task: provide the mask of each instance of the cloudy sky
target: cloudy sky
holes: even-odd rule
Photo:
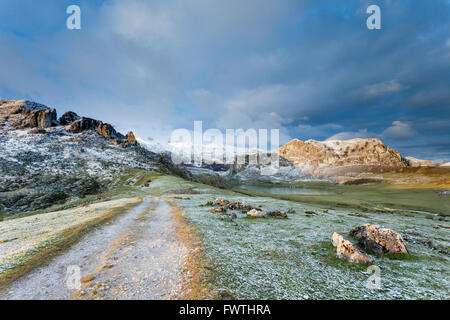
[[[26,98],[57,108],[59,115],[67,109],[114,124],[121,131],[132,130],[141,137],[166,141],[175,128],[193,129],[193,120],[203,120],[204,128],[279,128],[283,144],[291,138],[325,140],[331,138],[378,137],[404,155],[436,159],[450,159],[450,0],[346,0],[158,0],[154,1],[132,0],[68,0],[0,0],[0,98],[13,99]],[[66,7],[72,4],[81,6],[81,30],[67,30],[66,25]],[[366,9],[372,3],[381,7],[381,30],[368,30],[366,26]]]

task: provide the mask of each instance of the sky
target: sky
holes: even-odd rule
[[[140,137],[166,143],[174,129],[181,128],[192,130],[194,120],[203,120],[203,129],[280,129],[281,144],[294,138],[320,140],[362,138],[379,138],[405,156],[450,160],[450,0],[444,0],[322,0],[158,0],[154,1],[132,0],[67,0],[0,0],[0,99],[29,99],[57,109],[59,115],[68,110],[113,124],[121,132],[132,130]],[[381,10],[381,30],[369,30],[366,25],[368,5],[377,4]],[[75,4],[81,8],[81,30],[68,30],[66,7]]]

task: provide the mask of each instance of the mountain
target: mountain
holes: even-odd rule
[[[362,139],[358,138],[349,140],[333,140],[320,142],[313,140],[309,140],[305,142],[295,139],[281,147],[278,151],[279,154],[288,160],[293,161],[295,166],[318,168],[322,166],[329,166],[334,167],[352,165],[371,165],[391,167],[406,167],[407,163],[398,151],[388,147],[378,139]]]
[[[241,164],[234,164],[232,168],[233,176],[240,181],[247,181],[251,180],[276,182],[281,181],[306,181],[314,179],[331,179],[337,181],[345,181],[349,177],[356,177],[366,173],[380,173],[395,169],[407,168],[409,164],[399,152],[387,146],[379,139],[363,139],[321,141],[311,140],[303,141],[294,139],[275,151],[280,157],[280,168],[275,170],[269,166],[259,165],[249,165],[247,161],[241,161]]]
[[[71,111],[66,112],[58,120],[56,110],[34,102],[23,100],[0,100],[0,171],[0,212],[13,213],[34,210],[40,210],[55,204],[59,204],[97,194],[109,189],[118,183],[118,178],[129,170],[138,169],[156,171],[189,177],[188,173],[174,165],[169,158],[149,151],[139,145],[131,131],[124,135],[116,131],[113,126],[100,120],[82,117]]]

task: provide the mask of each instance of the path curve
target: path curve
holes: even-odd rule
[[[173,299],[180,298],[182,293],[183,273],[183,266],[187,258],[188,248],[176,237],[175,226],[175,220],[169,204],[165,201],[157,198],[147,198],[140,204],[132,209],[109,225],[102,226],[81,239],[77,244],[45,266],[39,267],[10,285],[0,295],[0,299],[158,299]],[[77,274],[78,266],[81,274],[81,281],[77,282]],[[81,284],[80,289],[76,288],[77,284]]]

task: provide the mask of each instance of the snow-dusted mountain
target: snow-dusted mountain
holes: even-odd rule
[[[171,163],[170,159],[142,148],[136,140],[132,131],[125,136],[118,132],[110,125],[99,120],[81,117],[72,112],[67,112],[58,119],[55,110],[33,102],[22,100],[0,100],[0,212],[16,212],[41,209],[55,203],[62,203],[68,199],[98,193],[113,183],[115,178],[128,169],[135,168],[163,172],[185,176],[186,172]]]

